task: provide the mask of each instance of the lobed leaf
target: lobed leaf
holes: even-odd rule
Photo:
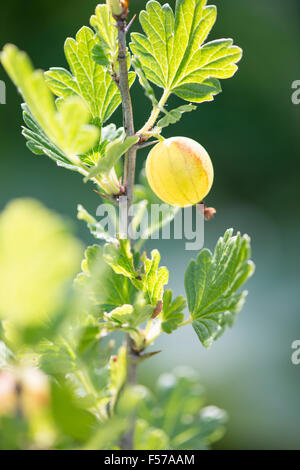
[[[94,306],[98,314],[100,314],[106,311],[110,311],[125,304],[131,304],[133,301],[133,289],[131,283],[122,275],[118,274],[107,264],[103,254],[103,249],[98,245],[94,245],[87,248],[84,259],[82,263],[82,271],[77,277],[75,281],[77,287],[83,290],[86,300],[90,303],[91,307]]]
[[[123,135],[108,144],[105,149],[104,155],[99,158],[97,163],[91,170],[88,175],[85,179],[85,181],[99,175],[108,173],[118,162],[121,157],[135,144],[139,141],[139,137],[137,136],[124,137]]]
[[[135,268],[134,264],[134,260],[130,245],[130,241],[127,239],[119,239],[119,246],[115,246],[107,243],[104,247],[104,258],[107,264],[113,269],[115,273],[120,274],[130,279],[133,283],[133,284],[139,288],[141,285],[141,281],[139,281],[139,274]]]
[[[96,238],[100,240],[102,240],[108,243],[118,243],[117,239],[112,237],[104,228],[100,222],[99,222],[90,214],[88,212],[82,205],[78,205],[77,208],[78,213],[77,214],[77,218],[86,222],[89,229],[92,235]]]
[[[40,70],[34,71],[31,63],[28,57],[25,53],[18,50],[16,46],[10,44],[5,46],[1,54],[1,62],[15,84],[21,92],[34,119],[43,132],[41,138],[43,140],[43,134],[64,154],[69,162],[74,162],[74,157],[89,150],[95,143],[99,136],[99,131],[95,126],[89,125],[89,113],[83,101],[78,97],[72,97],[68,96],[66,100],[59,105],[59,109],[56,108],[54,98],[45,81],[43,73]],[[35,151],[39,151],[33,139],[33,143],[29,144]],[[43,145],[48,145],[44,138]],[[34,133],[37,134],[37,126]]]
[[[11,325],[11,329],[23,332],[35,328],[41,332],[45,326],[50,330],[52,320],[55,322],[65,310],[65,304],[68,300],[68,286],[71,282],[78,268],[82,253],[81,244],[72,235],[66,222],[50,211],[37,201],[29,199],[16,199],[7,205],[0,217],[0,318]]]
[[[179,296],[172,300],[172,290],[165,290],[163,297],[163,308],[161,317],[162,321],[161,327],[163,331],[169,334],[178,328],[182,322],[184,318],[184,314],[183,312],[186,307],[186,302],[185,297]]]
[[[180,367],[173,373],[167,373],[160,376],[156,387],[155,394],[148,394],[140,404],[138,410],[138,418],[143,420],[149,425],[144,427],[144,431],[147,435],[147,428],[152,428],[169,437],[168,449],[188,450],[199,449],[208,449],[212,443],[221,438],[224,433],[224,426],[227,420],[226,412],[214,406],[208,406],[204,407],[204,391],[192,369]],[[154,442],[147,449],[156,449],[157,442]],[[143,429],[136,428],[136,433],[141,432]],[[143,435],[138,438],[143,441]]]
[[[169,273],[167,267],[159,267],[160,259],[160,255],[158,250],[152,250],[151,255],[151,259],[148,259],[145,255],[143,261],[144,261],[145,273],[142,277],[143,283],[143,289],[147,293],[150,305],[156,306],[159,300],[162,300],[164,286],[168,283],[169,277]]]
[[[103,4],[99,4],[96,8],[95,13],[90,19],[90,24],[97,33],[99,44],[104,52],[109,61],[114,63],[116,59],[118,54],[117,37],[117,29],[115,26],[115,22],[108,6]]]
[[[85,102],[93,118],[98,118],[102,124],[109,118],[121,102],[121,96],[118,88],[107,69],[103,66],[95,62],[93,58],[95,54],[95,46],[99,46],[99,39],[89,27],[83,27],[77,32],[76,39],[68,38],[65,43],[65,54],[72,73],[62,68],[51,68],[45,75],[47,83],[50,88],[57,96],[65,99],[70,96],[80,96]],[[130,86],[133,83],[135,74],[130,73]]]
[[[218,240],[213,256],[210,250],[204,249],[200,252],[196,260],[191,261],[186,271],[185,278],[185,286],[189,308],[193,321],[193,326],[200,340],[205,347],[209,347],[213,341],[222,334],[227,326],[232,326],[236,315],[242,309],[247,292],[237,293],[238,290],[254,272],[254,265],[250,258],[251,254],[250,247],[250,240],[247,235],[241,236],[239,232],[236,236],[232,236],[234,230],[230,229],[226,231],[225,235]]]
[[[76,171],[78,170],[78,167],[68,160],[62,151],[56,146],[49,139],[32,115],[26,103],[22,103],[23,115],[23,119],[27,127],[23,126],[22,129],[22,133],[26,140],[26,144],[30,151],[37,155],[45,154],[57,163],[57,165]]]
[[[140,13],[140,22],[145,34],[135,33],[130,34],[132,41],[130,45],[132,52],[138,57],[147,78],[158,86],[176,94],[183,99],[196,102],[209,101],[221,90],[218,80],[232,77],[237,69],[236,63],[241,59],[242,51],[239,47],[234,46],[232,39],[223,39],[203,44],[216,20],[216,7],[212,5],[206,6],[207,0],[176,0],[175,16],[168,3],[162,6],[155,0],[150,0],[146,6],[146,10]],[[205,86],[199,87],[204,82]]]
[[[163,128],[169,126],[170,124],[174,124],[180,120],[182,116],[182,114],[186,112],[190,112],[196,109],[196,106],[192,105],[184,105],[165,113],[167,114],[164,117],[158,121],[157,126],[161,128]]]

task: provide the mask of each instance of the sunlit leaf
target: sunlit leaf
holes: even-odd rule
[[[95,126],[89,125],[89,113],[83,101],[79,97],[69,96],[67,100],[60,104],[59,109],[56,108],[54,97],[45,82],[44,75],[40,70],[34,71],[28,56],[23,52],[19,51],[15,46],[10,44],[5,46],[1,55],[1,61],[6,70],[15,84],[21,92],[34,119],[47,137],[67,158],[70,162],[74,162],[74,156],[87,151],[93,147],[99,136],[99,131]]]
[[[36,201],[28,199],[20,199],[10,203],[2,213],[0,217],[0,318],[8,320],[20,328],[29,326],[38,325],[47,320],[56,313],[58,309],[62,308],[66,291],[66,283],[71,281],[78,268],[82,252],[81,245],[69,232],[69,228],[62,219],[44,207]]]
[[[103,155],[89,173],[89,174],[86,178],[86,180],[99,175],[107,173],[117,164],[122,155],[128,151],[140,138],[136,136],[126,137],[122,136],[109,143],[106,147]]]
[[[150,0],[146,6],[146,10],[140,13],[140,22],[145,34],[131,33],[131,50],[138,57],[147,78],[158,86],[176,94],[187,101],[199,102],[212,100],[214,95],[221,91],[218,80],[232,77],[237,69],[236,63],[241,59],[242,53],[241,49],[233,44],[232,39],[222,39],[203,44],[216,20],[216,7],[212,5],[206,6],[206,0],[177,0],[176,4],[175,15],[168,3],[162,6],[155,0]],[[200,86],[204,82],[204,86]]]
[[[101,123],[105,122],[111,115],[121,102],[121,96],[118,88],[107,69],[102,65],[97,64],[93,59],[94,51],[95,46],[99,45],[99,39],[89,27],[83,27],[77,32],[76,39],[70,38],[67,39],[65,45],[65,54],[69,64],[72,73],[62,68],[51,68],[45,75],[47,83],[51,90],[58,96],[64,98],[75,95],[81,97],[85,102],[93,118],[98,118]],[[130,85],[134,80],[134,74],[130,73]]]
[[[164,286],[168,283],[169,277],[169,273],[167,267],[159,267],[160,259],[160,255],[158,250],[152,250],[151,255],[151,259],[149,259],[145,256],[143,260],[145,268],[145,273],[142,278],[143,278],[144,290],[147,294],[149,299],[149,303],[156,307],[158,301],[163,299],[162,298]]]

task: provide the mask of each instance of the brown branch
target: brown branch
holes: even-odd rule
[[[119,51],[118,55],[119,69],[119,87],[122,100],[123,122],[124,129],[127,136],[132,136],[135,134],[132,105],[128,76],[127,54],[126,43],[126,37],[127,25],[126,20],[128,12],[126,7],[122,15],[115,17],[118,31],[118,37]],[[133,196],[135,175],[136,157],[137,147],[134,145],[127,153],[125,157],[124,172],[124,182],[127,198],[127,205],[128,211],[133,203]],[[135,355],[134,346],[129,335],[127,335],[127,343],[126,341],[128,363],[127,374],[127,384],[131,385],[135,385],[137,380],[137,363],[134,359]],[[133,439],[135,423],[135,418],[133,417],[129,430],[125,434],[121,444],[122,448],[129,450],[133,450]],[[127,212],[128,227],[131,220]]]
[[[119,86],[122,99],[123,121],[124,129],[127,136],[131,136],[135,135],[134,126],[132,104],[130,93],[128,75],[127,55],[126,46],[126,16],[124,14],[116,18],[118,31],[119,52],[118,56],[119,66]],[[128,208],[133,204],[133,193],[135,173],[136,157],[136,153],[137,149],[134,145],[127,153],[125,157],[124,174],[124,184],[126,188],[127,200]]]

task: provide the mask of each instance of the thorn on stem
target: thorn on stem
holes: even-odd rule
[[[116,196],[112,197],[101,192],[98,192],[100,191],[94,189],[94,192],[101,196],[103,198],[115,204],[117,204],[117,201],[115,197]]]
[[[139,150],[155,144],[159,143],[159,140],[153,140],[155,141],[148,142],[144,142],[140,144],[138,144],[138,148]]]
[[[134,15],[128,24],[126,28],[126,32],[128,32],[134,21],[136,17],[136,14],[134,14]]]

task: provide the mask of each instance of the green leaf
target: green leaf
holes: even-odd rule
[[[132,146],[138,142],[139,138],[138,136],[133,136],[124,138],[124,136],[121,136],[110,143],[106,146],[104,156],[100,157],[96,165],[92,169],[89,173],[85,180],[86,181],[89,179],[99,175],[108,173],[118,162],[122,155],[128,151]]]
[[[55,377],[64,376],[73,372],[77,370],[79,366],[77,362],[76,357],[71,356],[69,349],[60,341],[56,340],[55,345],[51,342],[45,342],[39,347],[39,351],[41,355],[39,362],[40,368],[48,375]]]
[[[27,146],[34,154],[39,155],[45,154],[55,161],[58,165],[77,171],[78,167],[68,160],[66,156],[61,152],[59,148],[54,145],[48,138],[34,118],[31,113],[26,103],[22,103],[23,114],[23,118],[25,123],[27,127],[22,127],[22,133],[27,141]]]
[[[176,88],[176,95],[185,100],[199,103],[204,102],[213,101],[215,95],[222,91],[220,83],[218,79],[212,78],[209,78],[200,83],[186,83],[181,85]]]
[[[183,296],[179,296],[172,300],[172,290],[165,290],[163,298],[162,322],[161,326],[162,330],[169,334],[171,333],[179,327],[184,318],[183,312],[186,307],[186,301]]]
[[[129,324],[133,313],[133,306],[129,304],[124,304],[123,306],[119,307],[116,308],[107,314],[106,313],[105,318],[121,324],[121,325],[125,324]]]
[[[242,309],[247,292],[237,293],[238,290],[254,272],[254,265],[250,258],[250,240],[247,235],[241,236],[239,232],[236,236],[232,236],[233,230],[226,230],[224,237],[219,238],[213,256],[207,248],[202,250],[195,261],[191,261],[186,271],[185,278],[185,287],[187,295],[188,305],[193,321],[193,326],[200,340],[205,347],[209,347],[213,341],[222,334],[227,326],[232,326],[236,315]]]
[[[237,69],[236,63],[241,59],[242,53],[241,49],[233,44],[232,39],[223,39],[203,44],[216,20],[216,7],[211,5],[206,6],[206,0],[176,0],[175,17],[169,4],[161,6],[156,0],[150,0],[146,6],[146,11],[140,12],[140,22],[145,34],[135,33],[130,34],[132,41],[130,46],[133,53],[138,57],[147,78],[158,86],[168,90],[189,101],[200,102],[210,100],[221,90],[217,81],[212,85],[205,88],[199,88],[198,85],[208,79],[223,79],[232,77]]]
[[[139,419],[136,423],[134,434],[134,450],[165,450],[169,448],[169,441],[168,437],[163,430],[152,427],[145,420]]]
[[[0,371],[6,368],[10,363],[10,362],[14,360],[14,355],[6,345],[3,341],[0,341]]]
[[[159,267],[160,259],[160,255],[158,250],[152,250],[151,255],[151,259],[148,259],[145,255],[143,259],[145,268],[145,273],[142,277],[143,280],[144,290],[147,294],[151,305],[156,306],[159,300],[162,300],[163,293],[164,287],[168,282],[169,278],[169,273],[166,267]]]
[[[127,419],[121,418],[117,416],[111,416],[110,419],[103,422],[99,425],[94,433],[88,441],[86,442],[81,450],[105,450],[115,448],[117,447],[119,443],[123,433],[128,429],[128,423]]]
[[[99,129],[94,126],[88,125],[89,119],[89,114],[87,109],[80,98],[71,97],[61,103],[59,107],[59,112],[56,116],[62,130],[64,130],[64,137],[58,142],[61,142],[60,146],[65,152],[69,158],[73,156],[83,154],[89,150],[96,142],[99,136]]]
[[[71,389],[65,384],[62,386],[57,385],[56,383],[52,383],[52,391],[51,402],[52,414],[56,425],[65,436],[68,436],[79,442],[84,442],[91,436],[95,428],[97,421],[94,415],[81,407],[79,405]]]
[[[129,280],[122,275],[116,274],[112,268],[108,266],[103,256],[103,249],[98,245],[94,245],[87,248],[84,259],[82,263],[82,272],[76,277],[76,286],[81,289],[85,297],[92,306],[95,306],[98,315],[108,310],[109,311],[125,304],[131,304],[133,301],[133,288]]]
[[[166,88],[170,82],[170,63],[172,60],[174,36],[174,19],[171,7],[167,3],[163,7],[156,1],[149,1],[146,6],[146,11],[140,12],[140,22],[146,35],[135,33],[131,34],[132,43],[130,45],[132,51],[139,59],[147,78],[154,83],[162,88]]]
[[[111,142],[117,139],[123,135],[124,135],[124,128],[122,127],[117,128],[115,124],[111,123],[110,124],[102,128],[102,141],[107,141]]]
[[[77,214],[77,218],[86,222],[89,229],[92,235],[96,238],[100,240],[102,240],[108,243],[118,243],[117,239],[112,237],[104,228],[100,222],[99,222],[90,214],[88,212],[82,205],[78,205],[77,208],[78,213]]]
[[[119,246],[115,246],[107,243],[104,247],[104,258],[107,264],[113,269],[115,273],[120,274],[130,279],[136,286],[140,287],[141,283],[139,280],[139,274],[135,268],[134,264],[134,260],[130,245],[130,241],[127,239],[119,239]]]
[[[144,89],[145,93],[145,96],[149,98],[151,102],[153,107],[154,107],[158,106],[158,102],[156,98],[155,93],[148,80],[147,79],[141,64],[137,56],[133,56],[131,61],[137,75],[138,75],[139,81],[139,82]]]
[[[106,322],[102,325],[108,329],[117,329],[122,328],[129,332],[133,339],[135,340],[136,344],[144,342],[144,336],[140,335],[140,333],[137,327],[142,324],[148,319],[150,318],[153,312],[153,306],[147,304],[145,297],[143,292],[138,292],[134,301],[133,305],[125,304],[120,307],[114,309],[109,312],[104,314],[104,319]]]
[[[94,126],[88,124],[89,120],[89,113],[84,103],[80,98],[70,97],[64,102],[60,103],[59,110],[56,108],[53,96],[45,82],[44,75],[40,70],[34,71],[30,61],[27,55],[19,50],[14,46],[9,44],[5,46],[1,55],[1,62],[15,84],[21,92],[33,117],[49,140],[53,142],[54,146],[60,149],[70,162],[74,162],[74,157],[81,153],[87,152],[95,143],[99,136],[99,130]],[[29,144],[36,152],[37,150],[36,144]]]
[[[119,105],[121,101],[121,96],[118,88],[107,69],[93,60],[93,55],[94,47],[100,44],[97,37],[89,27],[82,27],[76,35],[76,39],[68,38],[65,44],[65,54],[72,73],[62,68],[51,68],[45,75],[47,83],[50,88],[56,95],[65,99],[70,96],[76,95],[81,97],[85,102],[93,118],[98,118],[101,123],[105,122],[111,115]],[[129,73],[129,81],[131,86],[135,77],[135,73]]]
[[[112,15],[108,6],[103,4],[99,4],[96,8],[95,13],[90,19],[90,24],[97,33],[100,45],[105,54],[109,61],[115,65],[117,61],[118,51],[117,29],[115,25],[115,21]]]
[[[96,63],[97,64],[103,66],[108,66],[109,64],[107,57],[103,48],[100,44],[96,44],[93,49],[92,52],[92,58]]]
[[[82,254],[82,247],[78,240],[73,237],[66,222],[50,211],[37,201],[29,199],[18,199],[9,203],[0,217],[0,319],[4,319],[19,330],[29,327],[36,327],[40,329],[60,312],[64,310],[68,294],[68,286],[71,282],[78,268]]]
[[[149,319],[153,312],[153,306],[148,304],[143,293],[139,292],[136,297],[134,303],[134,308],[132,316],[130,321],[131,321],[131,326],[136,327],[142,324],[148,319]]]
[[[160,257],[158,250],[153,250],[151,253],[151,259],[147,258],[146,253],[142,258],[144,272],[138,271],[135,265],[135,260],[130,245],[130,241],[127,239],[120,239],[118,247],[107,243],[104,247],[104,258],[107,264],[118,274],[120,274],[130,279],[134,287],[138,290],[142,291],[146,294],[147,304],[151,304],[155,308],[158,301],[162,300],[164,285],[168,284],[169,274],[166,267],[159,267]]]
[[[117,401],[120,392],[122,388],[125,383],[127,375],[127,349],[125,344],[119,348],[118,353],[116,356],[111,357],[109,364],[110,376],[110,381],[107,388],[108,392],[111,396],[110,405],[110,410],[113,411]]]
[[[167,373],[160,376],[154,394],[147,394],[138,407],[138,418],[147,423],[149,427],[161,430],[164,434],[168,436],[168,448],[181,450],[208,449],[211,443],[221,438],[224,433],[224,426],[227,420],[226,412],[214,406],[204,407],[205,400],[203,387],[199,384],[197,375],[191,369],[184,367],[180,367],[173,373]]]
[[[163,128],[169,126],[170,124],[174,124],[180,120],[182,116],[182,114],[186,112],[190,112],[196,109],[196,106],[192,105],[183,105],[166,113],[166,116],[158,121],[157,126],[161,128]]]

